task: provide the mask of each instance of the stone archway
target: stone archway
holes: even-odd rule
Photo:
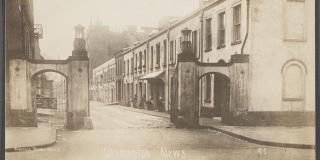
[[[31,88],[32,106],[35,112],[34,113],[38,123],[44,122],[48,123],[52,126],[60,128],[66,127],[68,123],[67,115],[68,111],[68,91],[67,93],[69,79],[66,75],[58,71],[49,69],[45,69],[35,73],[31,77]],[[53,87],[48,92],[49,86]],[[51,113],[48,115],[40,113]],[[52,77],[53,76],[56,78],[52,79]],[[59,77],[56,76],[59,75]]]
[[[223,121],[227,124],[236,124],[241,123],[246,120],[248,109],[248,95],[249,55],[239,54],[231,55],[231,61],[227,63],[221,61],[218,63],[205,63],[197,62],[189,50],[186,51],[186,52],[179,54],[177,67],[171,79],[171,83],[175,85],[170,89],[173,90],[171,98],[171,109],[170,114],[172,122],[177,124],[182,123],[190,127],[195,127],[199,124],[200,114],[199,110],[201,105],[199,95],[199,79],[208,74],[214,74],[223,75],[220,81],[225,82],[224,86],[224,90],[219,93],[225,100],[217,103],[224,106],[225,112],[223,115]]]
[[[74,49],[71,56],[65,60],[35,60],[24,57],[23,54],[19,55],[14,55],[9,58],[9,88],[9,108],[7,119],[9,126],[37,126],[37,122],[35,114],[35,109],[32,105],[31,86],[32,77],[38,73],[49,71],[57,72],[68,78],[67,91],[68,96],[67,99],[68,103],[67,124],[67,128],[73,129],[86,128],[91,128],[92,126],[89,116],[90,116],[89,103],[89,61],[85,47],[86,43],[84,39],[84,28],[80,26],[76,26],[76,33],[74,43]]]
[[[68,97],[67,101],[68,105],[67,122],[67,127],[72,129],[76,129],[84,127],[86,117],[89,117],[89,100],[88,59],[72,56],[65,60],[39,60],[15,59],[10,59],[10,78],[9,76],[10,82],[10,98],[15,100],[10,102],[10,111],[12,118],[16,121],[12,124],[15,126],[37,126],[36,121],[34,114],[35,113],[35,109],[32,104],[31,89],[31,85],[32,77],[40,73],[45,72],[55,72],[59,73],[68,79],[67,90]]]

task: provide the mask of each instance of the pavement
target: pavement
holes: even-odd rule
[[[308,126],[300,127],[289,127],[271,126],[261,127],[253,126],[255,127],[249,126],[230,126],[222,124],[219,119],[205,118],[200,118],[200,125],[204,127],[216,130],[228,135],[250,142],[262,145],[267,145],[279,147],[297,148],[308,149],[315,149],[315,127]],[[116,105],[114,106],[119,108],[132,111],[165,118],[170,118],[169,114],[166,112],[148,111],[150,110],[140,109],[135,108]]]
[[[5,151],[7,152],[31,150],[36,148],[40,148],[45,147],[52,145],[56,142],[56,129],[48,125],[41,124],[37,127],[6,127],[5,130]]]
[[[225,125],[214,119],[204,118],[200,118],[200,125],[213,129],[217,130],[221,132],[241,139],[250,142],[263,145],[267,145],[281,147],[295,148],[310,149],[315,149],[315,127],[306,126],[302,127],[293,127],[271,126],[262,127],[250,126],[231,126]]]

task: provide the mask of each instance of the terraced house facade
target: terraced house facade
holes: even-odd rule
[[[314,0],[212,0],[207,2],[198,9],[174,24],[143,41],[129,48],[124,49],[116,58],[117,83],[114,90],[105,90],[109,95],[116,97],[114,102],[133,107],[148,109],[154,109],[170,113],[174,110],[184,110],[184,101],[189,102],[187,97],[192,100],[192,116],[199,120],[203,117],[220,117],[224,123],[239,125],[309,125],[314,124],[315,98],[315,47]],[[100,88],[96,86],[95,97],[108,103],[107,97],[101,99]],[[103,73],[94,75],[96,81],[92,85],[99,86]],[[184,82],[188,82],[193,88],[188,92],[188,85],[183,88]],[[188,53],[192,53],[191,58],[185,58]],[[94,72],[102,71],[99,66]],[[191,66],[191,70],[186,69],[186,75],[183,70]],[[195,77],[189,81],[190,75]]]

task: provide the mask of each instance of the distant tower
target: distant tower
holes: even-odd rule
[[[83,58],[87,57],[86,44],[86,42],[84,38],[84,27],[79,24],[80,25],[75,26],[74,29],[75,27],[75,31],[74,48],[72,54],[73,57],[85,57]]]

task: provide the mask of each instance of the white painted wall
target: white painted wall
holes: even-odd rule
[[[250,54],[250,103],[249,110],[254,111],[282,111],[282,93],[283,85],[281,69],[288,60],[297,60],[302,62],[306,66],[307,70],[305,81],[305,111],[315,111],[315,63],[315,54],[314,50],[315,46],[314,41],[315,37],[314,18],[314,0],[308,0],[300,3],[305,3],[305,9],[302,11],[305,15],[301,17],[298,15],[292,15],[297,17],[304,18],[305,24],[300,24],[306,26],[303,30],[304,38],[300,38],[293,40],[288,40],[285,34],[287,30],[285,26],[287,20],[286,13],[287,0],[270,0],[266,1],[260,0],[251,1],[250,30],[248,50]],[[296,13],[301,13],[297,9]]]

